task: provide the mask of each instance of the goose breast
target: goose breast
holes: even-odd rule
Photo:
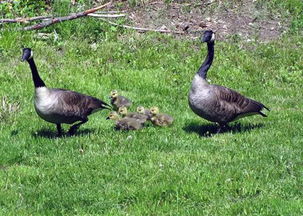
[[[41,88],[36,88],[35,95],[35,103],[34,101],[35,109],[36,111],[39,116],[46,121],[53,123],[59,124],[64,123],[71,124],[82,119],[81,118],[77,113],[77,110],[69,111],[64,107],[64,103],[62,103],[62,95],[60,90],[49,89],[45,87],[39,87]]]
[[[201,117],[211,121],[215,118],[215,115],[213,111],[214,106],[216,106],[216,101],[212,100],[215,96],[212,90],[211,85],[208,84],[206,80],[202,79],[200,76],[196,75],[195,76],[192,82],[192,86],[188,97],[189,105],[193,112]]]

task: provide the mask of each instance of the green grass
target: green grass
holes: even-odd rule
[[[247,43],[239,41],[216,42],[214,63],[208,74],[211,82],[229,87],[261,102],[271,108],[267,118],[256,116],[245,118],[231,124],[233,130],[226,133],[211,136],[206,132],[216,130],[212,124],[196,116],[188,107],[187,96],[192,78],[206,55],[206,47],[197,40],[178,39],[168,36],[156,34],[138,34],[134,32],[110,31],[108,26],[94,23],[89,19],[84,21],[91,30],[103,27],[100,31],[87,35],[88,31],[72,34],[72,30],[84,28],[74,22],[58,24],[59,40],[54,43],[53,39],[44,40],[37,38],[35,32],[1,32],[0,39],[0,141],[0,215],[214,215],[303,215],[303,167],[302,161],[303,127],[302,102],[303,62],[302,58],[303,44],[301,33],[287,33],[279,40],[266,43]],[[90,116],[89,121],[81,127],[76,136],[57,138],[55,126],[40,119],[35,112],[33,104],[34,89],[28,64],[20,62],[22,46],[32,47],[40,74],[49,87],[67,88],[98,97],[106,101],[109,93],[113,89],[120,90],[126,96],[132,99],[135,105],[159,106],[162,111],[170,114],[176,119],[172,127],[166,128],[147,127],[139,131],[121,132],[113,130],[113,123],[104,119],[109,112],[103,111]]]

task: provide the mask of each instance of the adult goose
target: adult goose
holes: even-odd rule
[[[71,124],[79,122],[71,126],[68,132],[72,136],[80,126],[88,121],[88,115],[89,115],[99,110],[106,109],[110,109],[110,106],[104,102],[96,98],[76,92],[63,89],[51,88],[46,87],[45,83],[40,77],[35,64],[33,56],[33,51],[29,48],[24,48],[23,50],[22,61],[27,61],[30,67],[35,88],[35,96],[34,103],[35,109],[38,115],[43,119],[48,122],[56,124],[58,133],[58,137],[62,135],[61,123]]]
[[[206,79],[208,70],[213,62],[214,54],[214,47],[215,33],[210,30],[207,31],[205,31],[202,37],[202,42],[207,42],[208,53],[205,60],[194,77],[192,83],[188,98],[190,107],[194,113],[201,117],[205,119],[219,124],[219,128],[217,132],[219,132],[230,122],[246,116],[258,114],[264,117],[268,117],[264,113],[260,112],[264,109],[270,110],[261,103],[246,97],[235,91],[231,89],[222,86],[209,84]]]

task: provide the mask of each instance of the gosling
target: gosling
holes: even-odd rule
[[[172,124],[174,120],[170,115],[162,113],[159,113],[159,108],[157,107],[151,107],[150,112],[151,110],[152,118],[151,116],[151,121],[154,125],[163,127],[168,126]]]
[[[147,121],[148,117],[146,115],[134,112],[128,112],[127,108],[125,107],[121,107],[118,109],[118,113],[123,117],[133,118],[138,120],[139,122],[144,123]]]
[[[143,124],[139,121],[136,119],[127,117],[121,118],[116,111],[112,111],[107,118],[107,119],[114,120],[115,122],[115,128],[118,130],[138,130],[143,128]]]
[[[145,108],[142,106],[138,106],[137,108],[137,112],[141,114],[143,114],[147,116],[147,120],[151,120],[152,114],[150,110]]]
[[[122,107],[127,107],[127,108],[131,106],[132,104],[131,100],[123,96],[119,95],[117,90],[112,90],[110,94],[111,104],[113,106],[113,110],[118,111],[119,108]]]

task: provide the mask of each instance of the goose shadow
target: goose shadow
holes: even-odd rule
[[[218,128],[219,128],[217,125],[209,123],[210,124],[203,125],[196,123],[191,123],[182,128],[184,131],[188,133],[196,133],[203,137],[210,137],[216,134],[217,134]],[[220,132],[220,134],[224,133],[228,133],[230,132],[234,133],[238,133],[250,131],[254,129],[260,128],[264,127],[264,124],[247,124],[236,123],[229,125],[224,131]]]
[[[41,137],[50,139],[63,138],[74,137],[91,134],[92,133],[96,130],[94,129],[81,129],[77,130],[75,134],[74,135],[70,135],[66,132],[63,133],[62,136],[58,136],[56,130],[52,130],[45,128],[43,128],[37,131],[32,132],[32,136],[38,138],[36,137]]]

